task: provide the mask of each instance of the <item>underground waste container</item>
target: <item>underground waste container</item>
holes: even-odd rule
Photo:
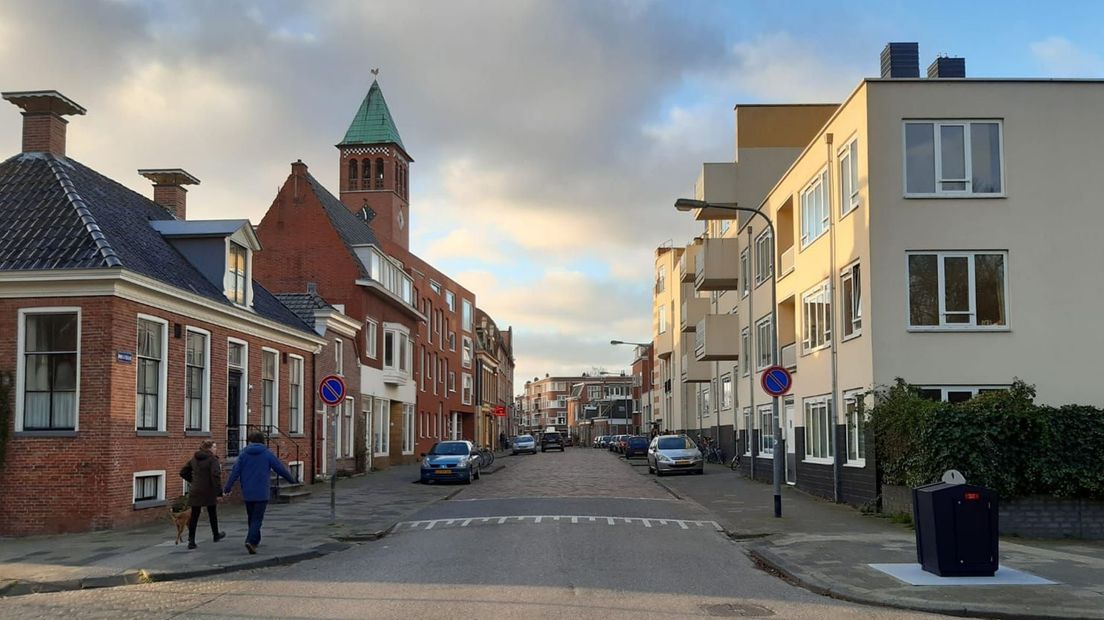
[[[998,498],[996,493],[986,488],[972,485],[941,482],[913,488],[913,507],[918,560],[923,570],[941,576],[992,576],[998,568]]]

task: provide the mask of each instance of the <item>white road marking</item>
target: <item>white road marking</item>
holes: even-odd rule
[[[474,520],[484,524],[495,521],[499,526],[508,522],[542,524],[546,519],[558,522],[562,519],[569,519],[571,524],[588,523],[597,523],[603,520],[606,525],[612,526],[622,523],[626,525],[642,524],[645,528],[652,528],[655,522],[662,526],[677,526],[682,530],[689,530],[691,525],[697,526],[693,529],[704,528],[711,528],[716,531],[724,531],[716,521],[704,520],[661,519],[656,518],[608,516],[574,515],[510,515],[500,516],[461,518],[448,518],[402,522],[398,524],[396,529],[401,529],[404,525],[408,530],[420,528],[427,531],[436,528],[453,526],[468,527]]]

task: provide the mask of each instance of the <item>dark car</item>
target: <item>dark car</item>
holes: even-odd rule
[[[625,440],[624,455],[626,459],[630,459],[636,456],[642,456],[647,457],[649,442],[649,438],[642,436],[630,436]]]
[[[541,437],[541,451],[545,452],[549,450],[556,449],[564,452],[564,445],[562,437],[559,432],[546,432]]]

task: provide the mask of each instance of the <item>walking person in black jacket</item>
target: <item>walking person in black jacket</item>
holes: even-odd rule
[[[218,458],[214,453],[214,441],[204,440],[191,460],[181,469],[180,476],[189,482],[189,504],[191,508],[189,523],[189,538],[188,549],[196,549],[195,536],[201,511],[204,506],[207,510],[215,543],[227,535],[218,529],[217,508],[218,497],[222,495],[221,468]]]

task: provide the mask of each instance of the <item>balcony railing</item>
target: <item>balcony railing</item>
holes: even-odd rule
[[[796,368],[796,362],[797,358],[796,349],[796,343],[791,343],[784,346],[780,349],[781,365],[793,372]]]
[[[794,247],[792,246],[781,253],[779,264],[780,262],[780,268],[778,276],[778,280],[794,270]]]

